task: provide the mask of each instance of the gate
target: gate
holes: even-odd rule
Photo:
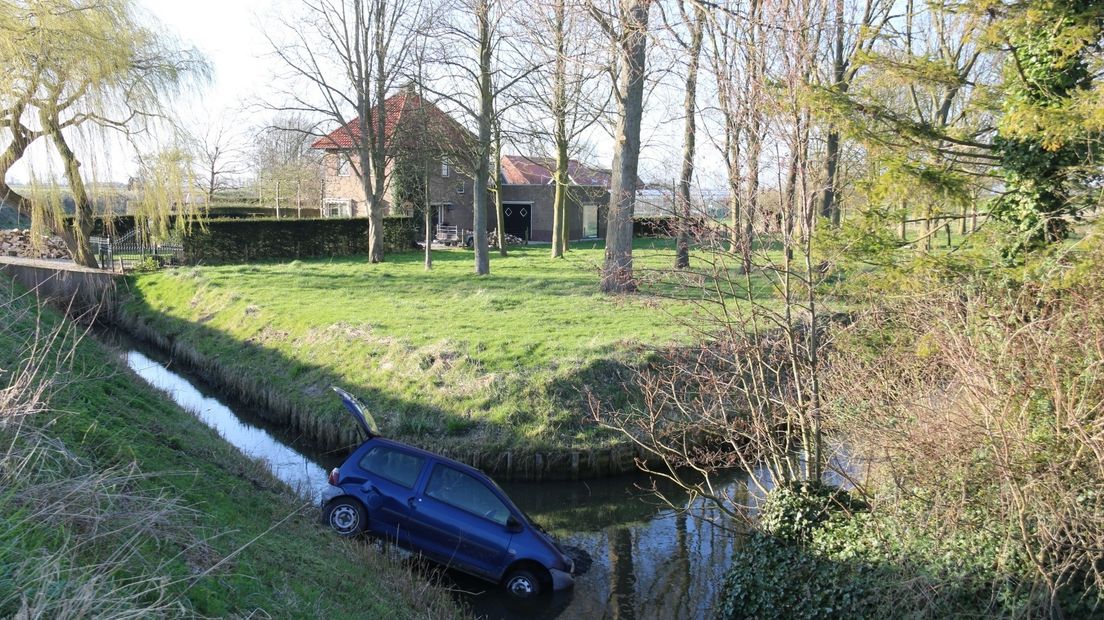
[[[102,269],[113,271],[127,271],[150,259],[159,266],[184,264],[184,249],[182,244],[168,243],[146,244],[137,235],[137,228],[117,237],[90,237],[90,242],[99,264]]]

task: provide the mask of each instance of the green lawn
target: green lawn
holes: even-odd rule
[[[446,592],[426,584],[426,579],[362,542],[340,540],[318,523],[318,509],[296,497],[262,465],[242,455],[201,422],[132,375],[114,356],[89,337],[78,345],[71,359],[56,354],[71,349],[72,339],[40,355],[47,363],[37,380],[51,382],[49,407],[20,424],[0,411],[0,618],[15,615],[23,599],[73,603],[69,611],[39,607],[40,617],[92,617],[104,614],[102,599],[115,591],[143,592],[152,582],[134,582],[142,578],[162,579],[170,596],[181,601],[185,613],[203,617],[354,618],[439,618],[459,615]],[[0,388],[7,388],[28,358],[35,333],[46,334],[62,320],[52,310],[38,316],[30,296],[13,297],[19,293],[6,278],[0,284]],[[127,478],[102,490],[77,481],[114,468]],[[138,497],[173,507],[150,523],[132,514],[151,507]],[[150,587],[127,607],[153,603],[155,589]],[[98,569],[113,579],[98,585],[91,580]],[[75,602],[97,603],[83,613]],[[50,570],[54,560],[61,562],[57,573]]]
[[[185,268],[135,276],[127,313],[239,373],[262,381],[264,387],[318,418],[296,423],[309,432],[319,426],[347,423],[326,387],[337,382],[366,398],[388,435],[417,439],[421,445],[500,447],[590,447],[612,438],[588,423],[587,390],[618,407],[629,402],[621,384],[645,354],[641,345],[675,344],[689,337],[681,322],[691,307],[651,293],[670,289],[652,287],[637,295],[614,297],[599,294],[596,281],[604,250],[599,243],[576,244],[565,260],[551,261],[546,245],[512,249],[507,259],[492,253],[490,277],[474,277],[470,250],[435,251],[433,271],[424,272],[421,253],[391,254],[383,265],[368,265],[362,257],[261,264]],[[669,241],[638,240],[635,253],[638,270],[669,267],[673,258]]]

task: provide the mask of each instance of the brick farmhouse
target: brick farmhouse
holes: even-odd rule
[[[473,184],[471,158],[474,136],[453,118],[409,90],[404,90],[384,100],[384,143],[387,150],[386,185],[383,195],[385,215],[414,216],[409,205],[394,205],[395,167],[405,157],[415,157],[426,170],[428,202],[433,208],[434,223],[439,226],[455,226],[462,230],[470,230],[473,222]],[[502,157],[500,184],[504,209],[504,227],[507,233],[526,240],[552,241],[554,187],[554,160],[550,158],[508,155]],[[355,119],[313,143],[312,148],[323,150],[323,217],[368,217],[368,203],[360,181],[352,167],[359,169],[356,147],[361,135],[361,119]],[[609,197],[610,171],[592,167],[571,159],[569,166],[570,184],[567,203],[569,239],[576,240],[604,237],[605,213]],[[487,216],[488,230],[495,230],[494,195],[491,191]],[[369,116],[374,121],[377,110],[373,109]]]

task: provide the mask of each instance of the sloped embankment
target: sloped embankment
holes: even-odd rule
[[[665,344],[678,337],[672,320],[644,299],[614,300],[598,296],[587,274],[558,277],[555,268],[525,271],[535,284],[532,290],[520,290],[516,278],[478,280],[454,274],[416,274],[398,259],[368,271],[356,261],[189,268],[141,276],[132,281],[130,298],[122,303],[116,319],[121,329],[164,350],[216,387],[327,450],[341,450],[357,443],[357,430],[328,388],[338,384],[366,401],[386,435],[451,455],[506,479],[589,478],[634,471],[634,450],[618,435],[596,424],[590,411],[592,397],[605,408],[630,406],[638,397],[625,387],[647,356],[646,344]]]
[[[446,593],[427,584],[424,578],[362,543],[338,540],[317,524],[317,512],[271,476],[263,466],[243,456],[195,418],[132,376],[106,349],[82,334],[51,311],[40,311],[5,279],[0,290],[0,405],[0,616],[32,617],[157,616],[381,617],[433,618],[459,615]]]

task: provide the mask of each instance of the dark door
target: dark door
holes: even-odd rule
[[[504,567],[512,535],[505,525],[512,512],[493,490],[482,481],[468,473],[438,463],[433,468],[423,492],[417,499],[410,516],[411,535],[417,545],[443,563],[494,579],[500,575]]]
[[[530,239],[532,205],[525,203],[503,203],[504,224],[504,228],[507,234],[513,235],[527,241]]]

